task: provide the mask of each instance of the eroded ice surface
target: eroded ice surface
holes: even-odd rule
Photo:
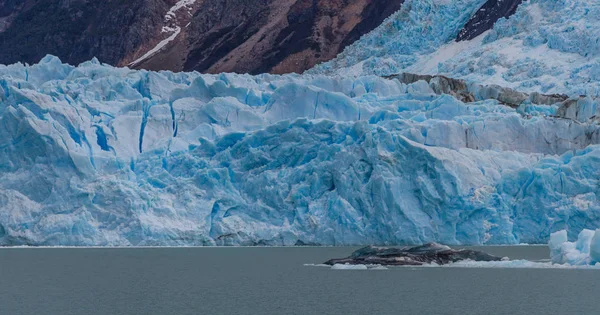
[[[557,106],[523,106],[516,110],[491,101],[465,104],[447,95],[435,95],[424,81],[409,85],[372,76],[363,77],[208,75],[193,73],[148,72],[109,67],[94,60],[75,67],[63,64],[57,58],[47,57],[39,65],[0,65],[0,245],[168,245],[419,244],[435,241],[447,244],[510,244],[547,242],[550,232],[567,228],[572,231],[599,225],[600,154],[598,124],[555,118]]]

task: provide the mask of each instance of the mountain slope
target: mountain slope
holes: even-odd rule
[[[0,6],[5,24],[4,29],[0,26],[0,63],[26,62],[31,63],[37,62],[47,54],[54,54],[73,64],[77,64],[97,56],[107,63],[118,64],[123,57],[134,52],[159,34],[164,14],[169,7],[165,0],[143,0],[121,1],[117,0],[97,1],[72,0],[68,1],[56,0],[15,0],[11,1],[0,1]]]
[[[317,0],[290,0],[286,1],[205,1],[198,6],[188,26],[183,30],[184,34],[178,43],[141,63],[137,67],[157,70],[163,68],[167,63],[169,69],[188,70],[215,73],[223,72],[274,73],[302,72],[320,62],[334,58],[344,47],[379,25],[385,18],[399,9],[404,0],[385,0],[381,1],[361,0],[329,1]]]
[[[399,9],[404,0],[341,0],[335,1],[313,0],[260,1],[224,0],[143,0],[125,1],[116,0],[98,1],[76,0],[0,0],[0,63],[7,64],[17,62],[35,63],[47,54],[52,54],[71,64],[77,64],[95,57],[108,64],[156,70],[219,72],[279,73],[302,72],[320,62],[334,58],[343,48],[377,26],[387,17]]]

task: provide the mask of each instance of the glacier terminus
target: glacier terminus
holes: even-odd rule
[[[492,99],[466,103],[446,94],[437,95],[425,80],[407,84],[375,76],[343,77],[316,75],[203,75],[196,73],[149,72],[109,67],[94,60],[72,67],[49,55],[36,65],[1,66],[0,151],[0,243],[6,245],[174,245],[415,244],[435,241],[448,244],[506,244],[547,242],[550,232],[565,229],[577,231],[599,222],[600,136],[593,114],[598,112],[598,102],[591,98],[577,99],[568,110],[581,121],[564,116],[567,111],[558,106],[524,104],[515,109]]]

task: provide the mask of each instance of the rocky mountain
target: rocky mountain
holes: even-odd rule
[[[382,23],[384,19],[399,9],[405,0],[256,0],[127,0],[0,0],[0,64],[19,62],[35,63],[47,54],[55,55],[65,62],[77,64],[96,56],[100,61],[114,65],[159,70],[217,72],[279,73],[302,72],[320,62],[332,59],[347,46]]]

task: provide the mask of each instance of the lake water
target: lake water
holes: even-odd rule
[[[356,248],[155,248],[135,249],[0,249],[0,314],[270,314],[529,314],[600,314],[600,302],[596,290],[600,282],[600,270],[422,268],[407,267],[364,271],[341,271],[320,267],[306,267],[306,263],[320,263],[328,259],[348,256]],[[519,246],[515,247],[486,247],[487,252],[516,259],[548,259],[548,251],[546,247]]]

